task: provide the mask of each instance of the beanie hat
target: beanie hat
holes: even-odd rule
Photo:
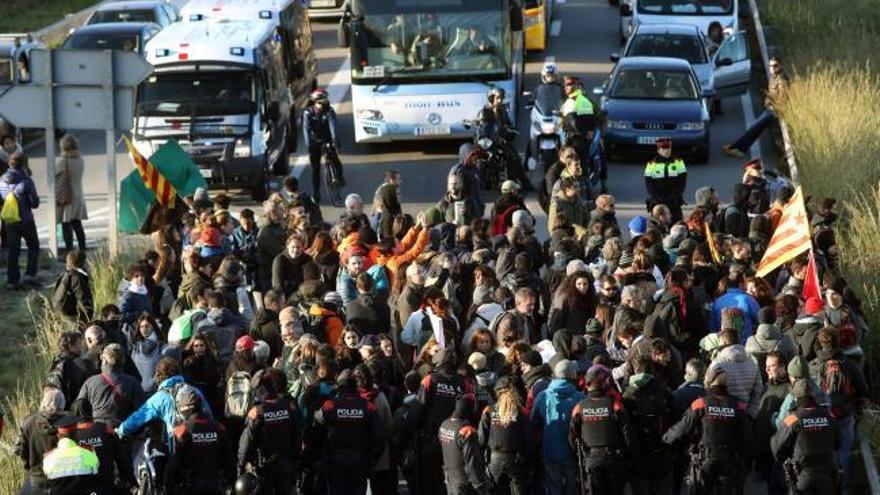
[[[583,272],[589,272],[588,266],[580,259],[576,259],[569,262],[566,267],[566,276],[570,276],[576,273]]]
[[[483,353],[479,352],[473,352],[468,359],[468,365],[473,368],[475,372],[480,372],[485,370],[487,365],[487,358]]]
[[[174,398],[174,402],[180,409],[185,410],[194,408],[201,405],[201,397],[196,388],[185,383],[177,392]]]
[[[572,380],[576,378],[577,374],[577,363],[571,360],[563,359],[558,362],[553,368],[554,374],[554,378]]]
[[[514,212],[511,217],[511,226],[520,228],[531,231],[533,228],[533,219],[529,212],[521,209]]]
[[[809,375],[809,367],[807,361],[801,356],[795,356],[788,364],[787,369],[788,375],[792,378],[796,379],[807,378]]]
[[[705,187],[698,188],[695,193],[695,200],[696,206],[702,206],[706,207],[710,206],[712,196],[715,191],[713,187],[707,186],[703,186]]]
[[[648,220],[646,216],[639,215],[632,219],[628,224],[628,228],[632,237],[641,236],[646,232],[647,228]]]
[[[805,313],[811,316],[816,314],[824,308],[825,304],[823,300],[817,297],[813,296],[813,297],[808,298],[805,304]]]
[[[533,367],[541,366],[543,364],[543,360],[539,352],[534,350],[530,350],[520,356],[520,362],[527,364]]]
[[[800,399],[808,397],[813,397],[813,392],[810,380],[806,379],[799,379],[792,385],[791,392],[792,396],[796,399]]]
[[[253,338],[248,335],[244,335],[237,340],[235,344],[235,350],[240,351],[253,350],[255,346],[255,342]]]
[[[587,322],[585,326],[585,333],[588,335],[595,335],[600,334],[604,332],[604,326],[602,322],[595,318],[590,318]]]
[[[440,210],[435,207],[431,207],[424,211],[426,221],[429,227],[432,227],[441,223],[443,223],[444,219],[442,214]]]
[[[760,309],[758,316],[759,322],[761,324],[774,324],[776,320],[776,314],[774,308],[768,306]]]

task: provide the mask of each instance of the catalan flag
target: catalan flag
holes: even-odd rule
[[[156,199],[160,205],[167,208],[173,208],[177,197],[177,192],[167,179],[159,172],[158,168],[141,154],[133,145],[127,136],[123,135],[123,138],[131,156],[135,166],[139,173],[146,187],[155,194]]]
[[[757,268],[756,275],[762,277],[766,275],[793,258],[812,248],[809,220],[804,203],[801,187],[798,187],[791,199],[783,208],[783,212],[777,228],[774,232],[766,251]]]
[[[713,233],[710,226],[708,222],[704,222],[705,233],[710,250],[712,258],[715,264],[719,266],[722,264],[722,259],[718,250]]]

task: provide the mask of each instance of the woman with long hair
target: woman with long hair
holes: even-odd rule
[[[414,364],[412,369],[418,372],[421,377],[426,376],[432,372],[434,368],[434,364],[433,359],[435,355],[439,353],[441,349],[435,338],[431,336],[420,350],[418,358]]]
[[[196,334],[188,342],[183,353],[183,375],[186,382],[199,388],[212,408],[215,418],[223,414],[220,390],[221,378],[220,362],[214,345],[211,339],[204,334]]]
[[[486,358],[486,370],[494,372],[499,376],[506,374],[507,366],[507,358],[497,350],[497,343],[493,333],[487,329],[483,328],[477,330],[474,333],[468,345],[470,351],[468,354],[475,352],[482,353]]]
[[[81,221],[88,219],[83,190],[84,162],[80,154],[78,141],[75,136],[67,134],[60,140],[61,155],[56,160],[56,179],[58,186],[64,189],[64,198],[60,194],[56,199],[58,206],[56,212],[57,220],[62,226],[62,234],[66,249],[70,251],[74,249],[73,238],[75,233],[79,250],[84,252],[87,248],[84,229]]]
[[[353,325],[346,325],[343,330],[340,338],[337,343],[335,348],[336,352],[336,359],[340,370],[347,369],[352,369],[363,361],[358,349],[358,345],[360,341],[360,335]]]
[[[332,238],[328,232],[322,230],[317,232],[311,245],[306,251],[320,270],[322,279],[328,288],[328,290],[335,290],[335,284],[340,263],[340,256],[336,249]]]
[[[586,272],[577,272],[566,277],[554,293],[549,314],[549,336],[560,330],[567,330],[572,333],[583,333],[587,321],[594,316],[597,300],[593,280],[590,274]]]
[[[526,459],[528,459],[528,437],[529,433],[528,422],[523,407],[523,402],[512,380],[503,376],[495,385],[496,402],[483,410],[479,425],[478,435],[482,449],[489,452],[487,469],[495,487],[511,493],[527,493],[527,484],[529,469]]]
[[[759,303],[760,307],[774,307],[776,301],[773,289],[765,279],[760,277],[751,277],[746,280],[747,293],[750,295]]]
[[[165,344],[159,333],[159,326],[151,316],[143,315],[136,319],[130,336],[131,344],[131,359],[142,378],[141,383],[143,389],[147,392],[152,391],[157,384],[154,381],[155,370],[165,348]]]

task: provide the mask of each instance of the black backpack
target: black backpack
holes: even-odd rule
[[[633,397],[634,410],[631,411],[633,422],[638,431],[641,442],[645,449],[645,454],[649,456],[664,447],[663,435],[670,426],[668,422],[671,415],[671,410],[667,398],[663,393],[663,387],[653,387],[649,389],[643,389],[637,397]]]
[[[64,315],[71,317],[76,317],[78,313],[78,302],[71,288],[71,274],[66,272],[56,281],[51,300],[53,306],[61,310]]]

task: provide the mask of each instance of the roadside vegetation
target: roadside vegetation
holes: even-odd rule
[[[63,18],[68,14],[74,13],[95,4],[98,0],[3,0],[2,4],[4,16],[0,16],[0,33],[14,33],[31,32],[49,25]]]

